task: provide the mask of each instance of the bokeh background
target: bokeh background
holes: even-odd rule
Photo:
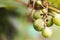
[[[55,24],[51,27],[50,27],[53,32],[53,34],[51,38],[44,38],[41,33],[41,32],[34,31],[36,30],[33,28],[33,23],[29,22],[30,18],[28,21],[26,18],[26,13],[30,13],[31,12],[31,8],[27,8],[25,5],[20,2],[17,2],[17,0],[0,0],[0,40],[60,40],[60,27],[55,25]],[[54,8],[60,9],[60,0],[47,0],[47,1],[52,3],[51,6],[56,7]],[[23,2],[27,3],[30,1],[28,0],[22,0]]]

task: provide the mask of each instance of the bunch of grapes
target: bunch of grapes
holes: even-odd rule
[[[34,29],[39,32],[42,32],[42,35],[46,38],[48,38],[52,36],[52,30],[48,27],[50,27],[54,24],[58,26],[60,26],[60,14],[55,13],[57,12],[52,11],[51,12],[48,8],[47,11],[45,5],[42,4],[41,0],[30,0],[30,4],[33,5],[34,3],[34,9],[36,10],[33,14],[34,21],[33,24]]]

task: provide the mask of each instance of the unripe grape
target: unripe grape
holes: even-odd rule
[[[52,36],[52,32],[47,26],[46,28],[42,30],[42,35],[46,38],[50,38]]]
[[[42,9],[42,11],[45,15],[47,12],[47,10],[46,9]]]
[[[48,18],[46,22],[47,27],[51,27],[53,24],[53,17],[52,16],[48,16]]]
[[[38,19],[42,18],[42,15],[39,14],[41,14],[41,10],[38,10],[33,13],[33,18]]]
[[[36,1],[37,5],[41,5],[41,1],[38,0]]]
[[[58,26],[60,26],[60,14],[55,14],[53,19],[53,23]]]
[[[42,19],[38,19],[34,21],[33,26],[36,31],[41,31],[44,27],[44,23]]]
[[[36,10],[44,8],[41,6],[41,1],[39,0],[37,0],[35,4],[35,7],[34,7]]]

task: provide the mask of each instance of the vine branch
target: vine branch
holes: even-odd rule
[[[60,10],[57,9],[53,7],[48,5],[48,9],[50,9],[60,14]],[[26,3],[21,0],[17,0],[17,2],[21,3],[28,7],[30,5]],[[31,6],[31,8],[32,8],[32,7]]]
[[[45,8],[46,12],[46,16],[44,20],[44,28],[46,28],[46,21],[48,18],[48,4],[47,0],[41,0],[43,5]]]

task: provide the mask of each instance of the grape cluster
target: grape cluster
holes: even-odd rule
[[[35,13],[33,13],[33,18],[35,19],[33,23],[33,26],[35,30],[39,32],[40,31],[42,31],[42,35],[47,38],[51,37],[52,33],[52,31],[47,27],[51,27],[53,24],[53,17],[49,15],[47,20],[46,21],[46,27],[44,29],[44,22],[45,14],[43,17],[43,13],[41,16],[41,13],[39,11],[35,11]]]
[[[34,8],[36,10],[33,14],[33,18],[35,19],[33,23],[33,26],[36,31],[40,32],[41,31],[43,36],[46,38],[48,38],[52,36],[52,32],[50,28],[48,27],[50,27],[54,24],[58,26],[60,26],[60,14],[57,14],[57,13],[53,11],[54,12],[50,12],[48,8],[48,14],[47,11],[42,5],[41,1],[39,0],[35,0]],[[30,4],[33,5],[34,1],[34,0],[30,0]],[[46,13],[47,15],[47,20],[46,17]],[[43,21],[46,19],[46,22]]]

